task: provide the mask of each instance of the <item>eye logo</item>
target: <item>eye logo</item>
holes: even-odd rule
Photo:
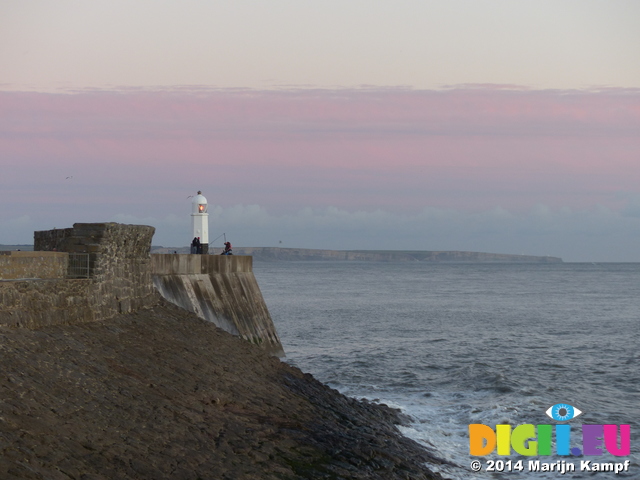
[[[560,403],[550,407],[545,413],[551,418],[556,421],[560,421],[562,422],[571,420],[577,417],[583,413],[579,409],[568,404]]]
[[[572,425],[567,422],[583,414],[577,407],[564,403],[558,403],[548,408],[545,413],[552,419],[556,421],[555,425],[545,424],[521,424],[514,427],[508,424],[498,424],[493,428],[483,424],[469,424],[469,451],[472,456],[486,456],[495,451],[499,456],[508,456],[515,453],[525,456],[551,456],[555,447],[555,455],[567,457],[590,456],[598,456],[607,453],[617,457],[629,456],[631,451],[631,424],[594,424]],[[572,447],[572,427],[581,427],[582,445]],[[581,463],[582,469],[592,461],[586,460]],[[554,467],[542,471],[553,471]],[[573,444],[578,439],[573,438]],[[530,460],[529,465],[530,470],[532,465]]]

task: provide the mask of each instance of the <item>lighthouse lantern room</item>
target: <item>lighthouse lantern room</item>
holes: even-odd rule
[[[192,211],[191,215],[192,221],[192,238],[198,238],[202,247],[202,254],[208,254],[208,217],[207,208],[208,206],[206,198],[202,195],[201,191],[198,191],[197,195],[193,197],[192,204]]]

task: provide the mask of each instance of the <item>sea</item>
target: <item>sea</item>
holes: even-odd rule
[[[517,479],[640,478],[640,263],[587,263],[521,264],[397,262],[254,262],[254,272],[282,342],[288,362],[348,396],[383,403],[401,410],[411,421],[399,431],[418,442],[447,463],[428,466],[449,479]],[[500,425],[571,425],[571,448],[582,448],[582,424],[630,425],[630,456],[613,456],[605,450],[601,456],[557,455],[552,444],[552,455],[489,454],[479,457],[470,455],[469,424]],[[551,419],[546,412],[557,404],[568,404],[582,413],[562,422]],[[595,472],[584,469],[581,462],[620,465],[629,460],[626,472]],[[576,471],[565,471],[571,463]]]

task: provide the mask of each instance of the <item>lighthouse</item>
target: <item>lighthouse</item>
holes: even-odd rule
[[[207,199],[199,191],[192,201],[192,211],[191,215],[192,221],[192,238],[199,238],[203,255],[208,253],[208,226]]]

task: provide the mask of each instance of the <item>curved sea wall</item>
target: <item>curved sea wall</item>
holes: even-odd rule
[[[108,319],[118,314],[134,312],[157,304],[162,297],[229,332],[246,340],[275,355],[284,356],[280,341],[252,270],[252,258],[243,256],[184,255],[150,255],[151,243],[155,228],[148,226],[107,223],[77,223],[71,228],[34,232],[34,252],[7,252],[0,256],[0,325],[35,328],[51,325],[82,323]]]
[[[157,306],[99,322],[45,327],[35,330],[0,326],[0,391],[0,479],[5,480],[161,480],[227,479],[250,480],[354,479],[363,480],[442,479],[424,466],[425,462],[439,463],[420,446],[399,434],[394,424],[402,421],[399,412],[381,405],[350,399],[256,347],[163,300]]]
[[[252,269],[252,256],[227,256],[176,254],[151,254],[154,286],[166,300],[213,323],[224,330],[259,346],[274,355],[285,356],[281,343]]]

